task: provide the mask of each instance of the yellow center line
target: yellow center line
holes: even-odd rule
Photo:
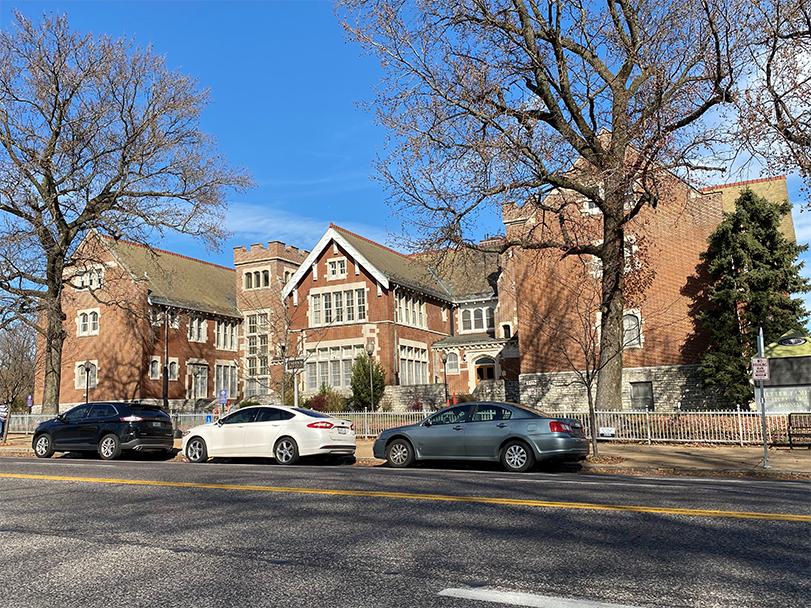
[[[572,502],[559,502],[505,498],[403,493],[391,492],[262,486],[159,481],[153,480],[138,480],[14,474],[0,474],[1,478],[11,478],[133,485],[266,492],[387,498],[508,505],[558,508],[614,511],[716,517],[787,521],[811,522],[811,515],[691,509],[651,507],[635,505],[619,505]]]

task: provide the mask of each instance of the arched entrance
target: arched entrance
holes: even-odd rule
[[[483,380],[495,380],[495,359],[488,357],[484,357],[475,361],[476,385]]]

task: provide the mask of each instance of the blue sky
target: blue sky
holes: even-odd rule
[[[360,55],[360,48],[346,40],[329,1],[160,1],[0,0],[0,28],[9,27],[14,7],[35,20],[46,11],[67,12],[71,28],[114,36],[133,36],[140,45],[152,44],[155,51],[166,56],[169,67],[198,78],[201,86],[210,88],[213,104],[204,112],[203,129],[217,136],[222,150],[232,163],[248,166],[259,187],[231,199],[228,226],[233,235],[219,254],[209,253],[192,240],[175,236],[167,238],[159,247],[228,266],[233,265],[232,247],[278,240],[310,250],[331,222],[375,240],[392,244],[390,235],[398,232],[398,222],[390,216],[382,186],[370,178],[372,162],[384,143],[384,130],[374,124],[372,112],[358,108],[356,103],[370,101],[381,73],[377,59]],[[807,244],[811,238],[811,212],[799,213],[799,179],[788,178],[798,242]],[[811,276],[811,254],[806,253],[804,275]],[[496,223],[484,232],[504,231]],[[761,177],[753,174],[728,181]]]

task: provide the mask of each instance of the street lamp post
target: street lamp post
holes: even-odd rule
[[[448,357],[448,353],[444,351],[440,353],[440,358],[443,364],[444,385],[444,389],[446,402],[446,407],[448,404],[448,394],[447,373],[447,369],[446,369]]]
[[[89,401],[89,396],[90,382],[89,384],[90,373],[93,367],[92,363],[89,359],[84,362],[83,367],[85,371],[86,375],[86,384],[85,388],[86,390],[85,394],[86,400],[86,405]]]
[[[369,359],[370,389],[370,406],[374,407],[374,395],[373,372],[373,354],[375,347],[374,341],[370,341],[365,345],[365,349],[368,355]],[[366,411],[365,416],[365,433],[367,437],[369,436],[368,420],[368,408],[365,408]]]

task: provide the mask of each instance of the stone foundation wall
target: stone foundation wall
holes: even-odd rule
[[[733,409],[736,405],[718,393],[702,388],[698,375],[698,365],[686,365],[682,366],[663,366],[624,369],[623,377],[622,410],[632,410],[631,397],[631,382],[651,382],[653,387],[653,398],[654,410],[661,411],[725,409]],[[586,390],[574,372],[520,374],[520,403],[551,412],[564,411],[586,410],[588,406]],[[596,393],[596,381],[592,389]]]
[[[394,386],[385,386],[384,394],[378,407],[379,410],[388,411],[435,411],[445,406],[445,384],[428,384],[424,385]]]

